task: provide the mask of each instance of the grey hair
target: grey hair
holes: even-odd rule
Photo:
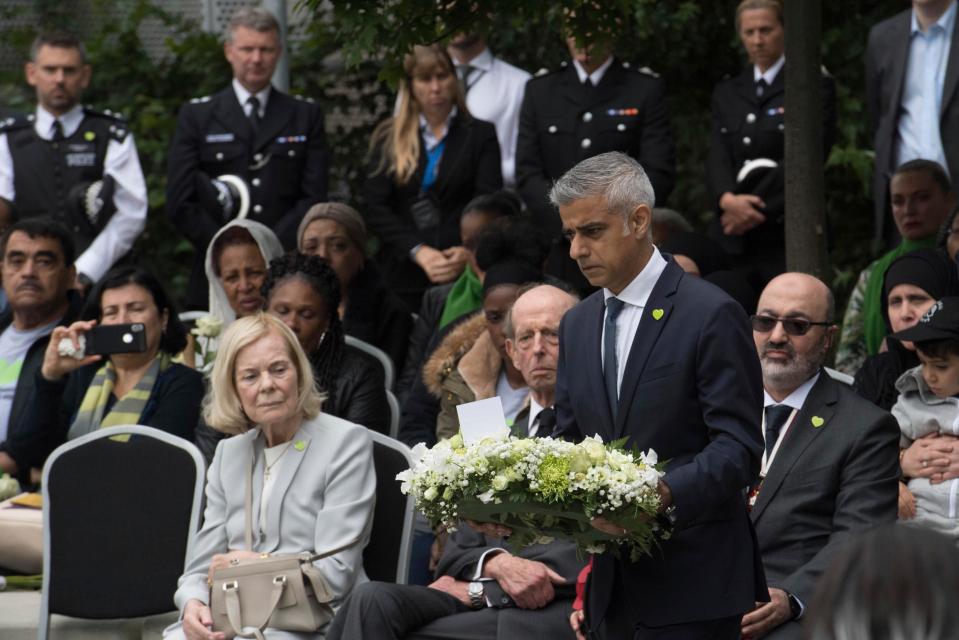
[[[618,213],[626,222],[631,213],[640,205],[645,205],[652,209],[655,203],[655,194],[651,183],[645,171],[635,159],[621,152],[607,152],[581,161],[557,180],[552,187],[549,194],[550,201],[557,207],[566,206],[581,199],[598,196],[603,198],[609,212]]]
[[[73,34],[68,32],[61,31],[59,32],[44,33],[37,36],[32,42],[29,53],[30,61],[36,63],[38,54],[41,48],[45,46],[66,49],[74,49],[79,52],[81,60],[81,65],[87,65],[87,55],[86,48],[83,42]]]
[[[279,24],[275,16],[269,11],[260,7],[243,7],[236,10],[232,16],[227,26],[225,36],[225,41],[231,43],[233,39],[233,35],[236,29],[243,27],[260,33],[274,31],[279,35],[280,31]]]
[[[683,214],[673,209],[661,207],[652,208],[652,220],[654,224],[661,224],[681,232],[694,232],[693,227]]]

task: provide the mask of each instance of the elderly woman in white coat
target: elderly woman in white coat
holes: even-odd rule
[[[174,597],[182,620],[166,630],[165,637],[210,640],[223,640],[225,634],[212,631],[208,581],[214,570],[247,558],[276,553],[323,552],[346,546],[344,550],[314,562],[333,591],[335,608],[357,584],[366,581],[361,555],[370,535],[375,494],[372,445],[365,428],[319,412],[322,398],[315,389],[311,367],[294,334],[279,320],[262,312],[236,321],[223,334],[203,412],[210,426],[236,436],[220,441],[208,472],[204,523]],[[252,463],[252,549],[245,547],[245,485]],[[266,638],[322,638],[322,634],[293,633],[266,628]]]

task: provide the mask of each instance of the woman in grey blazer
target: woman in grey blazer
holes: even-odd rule
[[[224,633],[212,631],[208,581],[214,570],[246,558],[275,553],[321,552],[351,544],[346,550],[314,562],[335,594],[334,607],[357,585],[367,580],[362,565],[362,552],[369,538],[374,504],[375,482],[371,443],[365,428],[319,412],[322,397],[315,391],[311,367],[294,334],[276,317],[260,313],[234,322],[223,335],[203,413],[209,425],[236,436],[220,441],[208,472],[204,526],[199,533],[174,598],[181,613],[181,621],[167,629],[164,637],[211,640],[225,639]],[[253,461],[252,505],[253,549],[245,548],[245,485]],[[267,638],[317,638],[323,636],[266,629]]]

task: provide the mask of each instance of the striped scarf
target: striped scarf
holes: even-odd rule
[[[75,419],[69,430],[68,439],[73,439],[102,428],[130,424],[138,424],[144,409],[151,395],[158,375],[171,365],[171,357],[165,353],[160,353],[154,360],[146,372],[133,389],[117,400],[110,411],[104,416],[105,410],[114,388],[116,377],[116,371],[112,362],[108,360],[96,373],[85,394]]]

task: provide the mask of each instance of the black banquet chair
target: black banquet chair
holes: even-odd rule
[[[52,452],[44,469],[42,482],[44,547],[43,580],[38,639],[47,640],[51,613],[92,620],[141,617],[173,611],[173,594],[199,525],[204,479],[204,462],[198,449],[188,441],[151,427],[131,425],[101,429],[66,443]]]
[[[395,479],[398,473],[407,469],[412,465],[410,450],[405,444],[373,431],[368,431],[374,446],[373,454],[377,486],[373,525],[370,540],[364,551],[364,568],[370,580],[407,584],[413,529],[413,497],[402,494],[400,490],[401,483]]]

